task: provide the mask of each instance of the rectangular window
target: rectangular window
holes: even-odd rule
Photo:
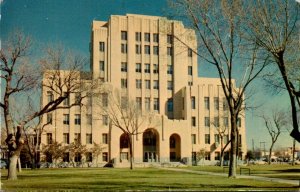
[[[63,162],[69,162],[69,152],[65,152],[64,154],[63,152]]]
[[[228,127],[229,124],[228,117],[223,117],[223,126]]]
[[[196,109],[196,101],[194,96],[192,96],[191,99],[191,107],[192,109]]]
[[[79,114],[75,114],[75,118],[74,121],[75,125],[80,125],[81,123],[81,115]]]
[[[223,111],[227,111],[228,109],[228,105],[227,101],[225,97],[223,97]]]
[[[141,40],[141,32],[136,32],[135,35],[135,40],[138,42],[142,41]]]
[[[74,136],[74,142],[77,143],[81,143],[81,134],[79,133],[75,133]]]
[[[104,52],[105,50],[105,43],[103,42],[99,42],[99,50],[100,52]]]
[[[167,35],[167,42],[168,44],[172,44],[173,42],[173,36],[171,35]]]
[[[121,71],[123,72],[127,72],[127,62],[121,62]]]
[[[80,105],[81,103],[81,93],[80,92],[76,92],[75,95],[75,103],[76,105]]]
[[[216,144],[220,143],[220,138],[219,134],[216,134],[214,135],[215,139],[215,143],[218,143]]]
[[[52,124],[52,113],[47,113],[47,122],[48,124]]]
[[[47,144],[52,144],[52,133],[47,133]]]
[[[174,99],[170,98],[169,97],[167,105],[168,111],[169,112],[173,112],[173,100]]]
[[[196,134],[192,134],[191,136],[192,144],[196,144]]]
[[[102,115],[102,125],[106,125],[104,126],[108,125],[108,116],[106,115]]]
[[[158,98],[154,98],[153,102],[154,100],[153,107],[154,105],[154,110],[158,111],[159,109],[159,99]]]
[[[173,48],[171,47],[167,47],[167,55],[172,56],[173,54]]]
[[[171,65],[167,65],[167,74],[171,74],[172,76],[173,72],[173,66]]]
[[[219,117],[214,117],[214,125],[217,129],[219,126]]]
[[[229,135],[224,135],[224,139],[222,140],[224,140],[224,144],[227,144],[229,141]]]
[[[102,144],[108,144],[108,134],[104,133],[102,135]]]
[[[239,134],[238,141],[238,146],[241,147],[242,145],[242,138],[241,134]]]
[[[86,135],[86,144],[92,144],[92,134],[88,133]]]
[[[53,101],[54,99],[52,91],[47,91],[47,97],[48,103]]]
[[[86,116],[86,120],[88,125],[92,125],[92,115],[91,114],[87,114]]]
[[[99,64],[100,71],[104,71],[105,67],[104,65],[104,61],[100,61]]]
[[[191,48],[188,48],[188,57],[192,57],[193,52]]]
[[[215,160],[220,160],[220,152],[215,152]]]
[[[108,93],[102,93],[101,97],[102,95],[102,107],[108,107]]]
[[[141,45],[140,44],[136,44],[136,54],[141,54]]]
[[[69,133],[63,133],[63,143],[68,144],[69,144]]]
[[[192,120],[192,126],[195,127],[196,125],[196,117],[193,116],[191,120]]]
[[[142,106],[142,98],[140,97],[136,97],[136,105],[137,109],[141,110]]]
[[[237,122],[237,126],[240,127],[241,127],[241,119],[242,118],[238,117]]]
[[[145,80],[145,89],[151,89],[151,85],[150,80]]]
[[[121,46],[121,53],[122,53],[126,54],[127,52],[127,44],[122,43]]]
[[[205,144],[210,144],[210,134],[205,134]]]
[[[63,119],[64,117],[63,122],[63,124],[68,125],[69,125],[69,114],[63,114]]]
[[[66,97],[63,101],[63,105],[65,106],[69,106],[70,102],[69,97],[69,95],[66,91],[65,93],[64,91],[63,96]]]
[[[108,162],[108,153],[107,152],[103,152],[102,155],[102,161],[104,162]]]
[[[214,108],[215,110],[219,110],[219,98],[218,97],[214,97]]]
[[[151,98],[147,97],[145,99],[145,110],[149,111],[150,109],[150,99]]]
[[[153,46],[153,54],[155,55],[159,55],[159,47],[157,46]]]
[[[141,63],[136,63],[136,71],[137,73],[141,73],[142,69],[141,68]]]
[[[169,90],[173,90],[173,81],[167,81],[167,89]]]
[[[92,159],[92,153],[90,152],[88,152],[84,155],[86,155],[86,162],[92,162],[93,157]]]
[[[153,83],[153,89],[159,89],[159,81],[158,80],[154,80]]]
[[[142,89],[142,80],[140,79],[136,79],[136,88],[138,89]]]
[[[205,160],[211,160],[210,153],[211,152],[205,152]]]
[[[144,41],[146,42],[150,42],[150,33],[145,33],[144,36]]]
[[[159,41],[159,34],[157,33],[153,33],[153,42],[154,42],[158,43]]]
[[[188,66],[188,75],[193,75],[193,70],[192,66]]]
[[[209,110],[210,108],[210,106],[209,97],[204,97],[204,99],[205,109]]]
[[[127,88],[127,79],[121,79],[121,88]]]
[[[146,73],[150,73],[151,69],[150,71],[150,64],[145,64],[145,67],[144,72]]]
[[[158,64],[154,64],[153,67],[153,72],[154,74],[158,74],[159,72],[159,68]]]
[[[144,48],[144,53],[146,54],[150,54],[150,46],[149,45],[145,45]]]
[[[127,40],[127,31],[121,31],[121,40]]]
[[[209,117],[205,117],[205,127],[210,127],[210,118]]]

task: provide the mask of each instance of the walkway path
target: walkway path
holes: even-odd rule
[[[300,187],[300,181],[296,180],[291,180],[275,178],[264,177],[260,176],[248,175],[237,175],[236,177],[238,178],[251,179],[265,181],[275,182],[289,184],[293,185],[298,186]],[[203,171],[194,170],[190,170],[184,169],[174,168],[158,167],[159,169],[163,169],[172,171],[185,172],[199,174],[211,175],[218,176],[228,177],[228,174],[224,173],[219,173]]]

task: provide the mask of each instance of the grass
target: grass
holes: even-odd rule
[[[251,173],[251,175],[263,176],[268,177],[285,179],[296,180],[300,180],[300,165],[296,165],[294,166],[286,164],[274,164],[270,165],[260,165],[240,166],[243,168],[249,168]],[[223,172],[228,173],[228,168],[222,168],[218,166],[195,166],[191,167],[188,167],[184,169],[197,170],[212,172],[223,173]],[[248,174],[248,171],[244,170],[242,170],[242,175]],[[237,172],[237,174],[240,174],[240,167],[238,167]]]
[[[238,190],[294,190],[298,189],[290,185],[270,182],[242,179],[230,179],[226,177],[222,177],[207,175],[201,175],[189,173],[177,172],[152,168],[138,168],[133,170],[112,168],[66,168],[62,169],[48,169],[24,170],[18,174],[18,182],[6,180],[7,170],[1,170],[2,176],[1,175],[2,189],[6,190],[21,191],[43,190],[60,191],[70,190],[91,191],[100,191],[107,190],[111,191],[122,190],[177,190],[181,191],[186,190],[204,191],[219,190],[235,191]]]

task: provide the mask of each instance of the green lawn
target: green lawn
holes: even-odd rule
[[[7,190],[19,191],[44,190],[80,190],[84,191],[123,190],[195,190],[227,190],[231,191],[236,190],[271,190],[275,189],[280,191],[285,190],[295,190],[298,189],[286,184],[259,181],[243,179],[230,179],[226,177],[221,177],[170,171],[151,168],[143,168],[135,169],[132,171],[128,169],[106,168],[67,168],[63,169],[48,169],[24,170],[19,174],[17,182],[6,180],[7,170],[1,170],[2,175],[1,177],[2,189]]]
[[[294,166],[286,164],[274,164],[270,165],[258,165],[242,166],[242,168],[249,168],[250,170],[251,175],[263,176],[275,178],[287,179],[296,180],[300,180],[300,165],[296,165]],[[198,170],[205,171],[222,173],[223,172],[228,173],[228,168],[222,168],[218,166],[191,166],[193,167],[188,167],[183,169]],[[242,172],[243,175],[248,174],[248,171],[244,169]],[[237,172],[237,174],[240,174],[240,167],[238,167]]]

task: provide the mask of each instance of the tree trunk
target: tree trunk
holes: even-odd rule
[[[292,154],[292,166],[296,165],[295,164],[295,147],[296,141],[297,140],[293,139],[293,143]]]
[[[270,166],[271,162],[272,150],[274,144],[273,140],[272,143],[270,147],[269,152],[268,163]]]
[[[18,172],[22,172],[21,162],[20,159],[20,155],[17,161],[18,168]]]
[[[220,167],[223,167],[224,158],[224,154],[223,143],[223,136],[221,136],[221,152],[220,157],[221,155],[220,160]]]
[[[128,135],[129,139],[129,149],[130,163],[130,168],[132,171],[133,167],[133,151],[132,147],[133,149],[132,142],[132,136],[130,135]]]
[[[9,164],[8,175],[7,179],[10,180],[16,180],[17,178],[17,162],[19,157],[16,155],[14,155],[10,157],[9,160]]]
[[[232,178],[236,178],[236,169],[237,153],[236,155],[237,149],[237,142],[236,144],[237,138],[236,140],[237,134],[236,136],[237,132],[236,133],[237,126],[236,117],[231,117],[231,144],[230,155],[229,172],[228,177]]]

